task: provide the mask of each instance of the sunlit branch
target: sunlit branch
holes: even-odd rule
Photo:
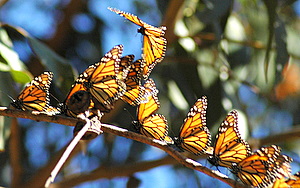
[[[154,146],[161,149],[167,153],[171,156],[177,161],[183,165],[187,167],[198,171],[204,173],[225,183],[233,187],[240,188],[248,187],[229,178],[225,175],[217,171],[215,171],[203,166],[198,162],[184,156],[181,153],[170,147],[164,142],[146,137],[140,134],[128,131],[128,130],[111,125],[106,124],[102,124],[102,130],[105,132],[110,133],[127,138],[141,142],[150,145]],[[78,120],[73,118],[70,118],[62,116],[48,116],[45,114],[41,114],[35,113],[25,112],[18,110],[13,110],[2,107],[0,110],[0,115],[5,116],[24,118],[30,119],[38,121],[43,121],[55,123],[62,124],[70,126],[74,126]]]
[[[24,111],[9,109],[6,107],[0,107],[0,115],[3,116],[13,117],[20,118],[24,118],[33,120],[37,121],[41,121],[55,123],[70,126],[75,126],[77,121],[79,120],[72,118],[71,118],[64,116],[57,115],[55,116],[50,116],[46,114],[40,113],[33,113],[28,111]]]

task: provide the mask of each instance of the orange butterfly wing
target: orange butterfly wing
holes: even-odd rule
[[[125,91],[126,86],[123,81],[118,78],[120,59],[123,49],[123,45],[117,45],[104,55],[99,62],[89,66],[77,79],[71,89],[65,100],[66,110],[66,114],[73,117],[85,111],[89,108],[94,107],[104,112],[109,112],[113,107],[112,103],[120,97]]]
[[[137,111],[137,116],[139,121],[141,121],[147,117],[154,113],[160,108],[160,104],[157,95],[157,93],[152,91],[156,91],[156,88],[152,79],[149,79],[144,85],[145,89],[145,93],[143,97],[144,102],[143,102],[138,106]]]
[[[242,160],[241,162],[237,163],[233,163],[231,170],[234,174],[236,174],[239,179],[245,184],[257,187],[265,187],[272,183],[275,179],[270,170],[271,165],[276,161],[279,155],[281,150],[278,146],[274,145],[268,147],[264,147]]]
[[[177,139],[176,143],[179,147],[196,155],[198,155],[202,153],[207,149],[210,144],[211,140],[211,136],[209,131],[207,127],[206,126],[206,115],[207,103],[207,99],[204,95],[202,98],[197,100],[197,101],[194,105],[190,110],[180,130],[179,137],[175,139]]]
[[[117,45],[107,53],[103,57],[100,62],[95,64],[95,69],[91,75],[89,81],[85,83],[85,86],[91,94],[94,103],[103,106],[112,104],[117,99],[124,94],[126,87],[124,83],[117,77],[119,69],[120,58],[122,54],[123,50],[123,45]]]
[[[231,167],[232,163],[238,163],[251,154],[251,150],[249,144],[241,138],[238,128],[238,114],[236,110],[234,110],[229,113],[221,124],[216,137],[216,140],[214,148],[213,155],[208,157],[208,161],[215,166],[218,166]]]
[[[298,172],[294,175],[293,176],[293,177],[286,181],[286,185],[287,184],[293,188],[297,188],[300,187],[300,173]]]
[[[143,54],[142,56],[145,61],[145,63],[143,66],[143,75],[144,79],[147,79],[155,65],[163,60],[165,54],[167,42],[167,40],[163,37],[165,33],[166,27],[155,27],[148,24],[144,22],[136,16],[130,13],[127,13],[123,11],[117,10],[119,9],[107,8],[110,10],[124,17],[130,21],[141,27],[138,31],[140,33],[144,36],[143,40]]]
[[[15,100],[10,104],[14,107],[18,109],[24,110],[39,111],[46,111],[46,110],[49,106],[49,90],[51,82],[53,77],[53,73],[51,72],[45,72],[40,75],[34,78],[22,91],[19,95],[16,100]]]
[[[133,55],[127,55],[123,57],[121,57],[119,65],[118,78],[120,80],[125,81],[127,77],[133,63],[132,63],[134,59],[135,56]]]
[[[142,134],[148,137],[153,138],[160,140],[164,140],[166,136],[168,133],[168,127],[166,118],[163,115],[159,114],[151,114],[151,115],[145,118],[140,122],[142,125],[139,130],[141,134]]]
[[[124,81],[126,85],[126,91],[122,97],[120,98],[124,101],[131,105],[137,105],[141,103],[142,102],[142,98],[146,90],[144,86],[141,86],[142,73],[142,69],[141,64],[142,60],[138,60],[133,63],[132,63],[128,72],[127,78]]]
[[[147,80],[143,87],[145,88],[143,97],[142,98],[143,102],[139,104],[138,108],[137,109],[137,116],[138,122],[134,122],[134,125],[137,130],[142,134],[148,137],[160,140],[164,140],[166,137],[168,133],[168,128],[167,121],[163,115],[159,114],[153,114],[159,109],[160,105],[157,95],[157,89],[156,89],[154,81],[152,79],[148,79],[150,80]],[[168,137],[167,141],[172,141]]]

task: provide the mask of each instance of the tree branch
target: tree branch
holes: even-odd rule
[[[292,129],[285,132],[280,133],[275,135],[271,135],[260,139],[257,138],[253,139],[249,139],[249,144],[255,148],[258,148],[263,145],[267,145],[274,144],[278,143],[291,141],[300,138],[300,125],[295,125]]]
[[[113,134],[135,140],[146,144],[151,145],[163,150],[171,156],[177,161],[183,165],[187,167],[198,171],[204,173],[225,183],[233,187],[242,188],[249,187],[229,178],[225,175],[217,171],[215,171],[203,166],[199,163],[191,159],[184,156],[179,152],[172,148],[165,142],[149,138],[140,134],[134,133],[122,128],[111,125],[106,124],[102,124],[102,131]],[[72,118],[61,116],[47,116],[46,114],[25,112],[18,110],[13,110],[2,107],[0,109],[0,115],[5,115],[5,116],[25,118],[34,120],[39,121],[43,121],[57,123],[66,125],[70,126],[74,126],[78,120],[74,118]]]

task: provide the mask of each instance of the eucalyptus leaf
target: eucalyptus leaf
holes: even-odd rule
[[[10,133],[10,127],[12,119],[8,117],[0,116],[0,151],[4,151],[5,149],[5,145],[6,141],[9,137]]]
[[[76,72],[68,62],[63,58],[57,54],[52,50],[44,44],[38,40],[29,36],[27,36],[30,45],[32,49],[36,54],[39,58],[44,66],[54,73],[54,77],[55,83],[63,92],[67,93],[69,88],[73,84],[75,72]]]

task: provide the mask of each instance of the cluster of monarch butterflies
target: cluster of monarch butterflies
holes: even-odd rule
[[[159,102],[157,98],[157,94],[148,96],[148,102],[140,104],[137,109],[138,121],[136,126],[140,133],[148,137],[167,142],[169,144],[175,144],[179,149],[187,151],[196,155],[204,154],[208,154],[208,160],[212,165],[226,167],[234,174],[245,184],[260,188],[267,187],[273,184],[273,188],[279,188],[298,187],[300,184],[300,179],[299,174],[291,175],[291,171],[290,164],[293,160],[286,155],[282,154],[280,146],[272,145],[267,147],[263,147],[253,153],[247,142],[241,138],[238,126],[238,114],[236,110],[232,110],[226,117],[221,124],[218,131],[214,145],[210,146],[211,140],[211,136],[206,124],[206,120],[207,98],[204,96],[196,101],[188,113],[180,130],[179,135],[173,138],[168,136],[168,129],[167,122],[164,116],[159,114],[153,114],[159,109]]]
[[[49,72],[45,72],[36,78],[29,84],[25,88],[16,99],[12,101],[12,106],[18,109],[45,112],[56,114],[63,113],[68,116],[75,117],[79,114],[89,110],[96,110],[102,113],[108,113],[113,109],[115,101],[119,98],[131,105],[137,105],[146,101],[149,95],[157,93],[156,90],[146,89],[147,85],[154,83],[148,78],[156,64],[162,61],[165,55],[167,42],[164,36],[166,27],[154,27],[144,22],[134,15],[116,9],[108,8],[110,10],[126,18],[139,26],[138,32],[143,35],[143,43],[142,58],[134,61],[134,55],[129,55],[122,57],[123,45],[118,45],[113,48],[102,57],[100,61],[90,66],[76,79],[61,108],[54,108],[49,105],[49,87],[54,73]],[[144,87],[142,84],[143,78],[146,82]]]
[[[122,57],[123,47],[121,44],[114,47],[102,57],[100,61],[90,66],[76,79],[61,108],[49,106],[49,90],[53,74],[50,72],[45,72],[31,81],[11,104],[15,108],[22,110],[38,111],[53,115],[62,113],[71,117],[76,117],[80,114],[87,112],[92,113],[91,119],[104,113],[108,113],[113,109],[115,100],[120,99],[134,106],[138,105],[137,110],[137,121],[133,122],[134,127],[142,134],[148,137],[164,141],[171,145],[175,144],[179,148],[197,155],[205,153],[209,155],[208,160],[211,164],[228,168],[245,184],[257,187],[266,187],[273,183],[273,188],[299,187],[300,183],[300,179],[299,174],[290,175],[290,163],[292,159],[286,155],[280,154],[281,150],[278,146],[272,145],[268,147],[264,147],[254,152],[250,148],[247,142],[241,138],[238,128],[238,115],[236,110],[230,112],[221,124],[217,134],[215,144],[211,147],[211,136],[206,124],[206,120],[207,98],[204,96],[196,101],[188,113],[180,130],[179,135],[172,139],[168,134],[168,127],[166,118],[162,115],[155,112],[161,107],[157,96],[158,91],[153,80],[149,76],[156,64],[162,61],[165,55],[167,41],[164,37],[166,27],[161,27],[157,28],[146,23],[141,20],[136,16],[116,9],[108,8],[112,11],[122,16],[141,27],[138,32],[143,34],[143,47],[142,58],[134,61],[134,55],[129,55]]]

